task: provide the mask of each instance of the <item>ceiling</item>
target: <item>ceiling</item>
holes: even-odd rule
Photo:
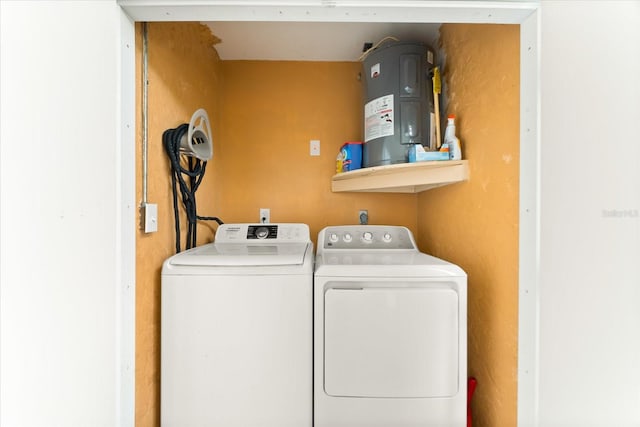
[[[221,40],[215,47],[221,59],[226,60],[285,60],[308,61],[357,61],[362,53],[364,42],[376,43],[387,36],[393,36],[403,41],[418,41],[427,43],[437,50],[440,24],[423,23],[307,22],[210,21],[204,23],[210,27],[213,34]]]
[[[403,41],[423,41],[438,51],[437,42],[441,23],[519,24],[538,9],[540,0],[301,0],[117,0],[130,19],[141,22],[198,21],[207,24],[220,42],[215,45],[222,60],[284,60],[327,61],[357,61],[361,54],[364,42],[375,43],[388,36],[393,36]]]

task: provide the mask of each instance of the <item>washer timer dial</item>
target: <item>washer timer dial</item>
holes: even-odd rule
[[[268,237],[269,233],[269,229],[266,227],[258,227],[256,230],[255,234],[258,239],[264,239]]]

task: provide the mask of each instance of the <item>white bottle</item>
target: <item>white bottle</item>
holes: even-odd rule
[[[460,141],[455,134],[455,115],[449,115],[444,137],[444,143],[449,145],[450,160],[462,160]]]

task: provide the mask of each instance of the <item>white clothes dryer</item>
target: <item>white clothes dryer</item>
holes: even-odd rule
[[[466,426],[467,386],[467,276],[461,268],[448,262],[419,252],[411,232],[406,227],[388,226],[334,226],[323,229],[318,235],[314,288],[314,427],[389,427]]]
[[[161,426],[166,427],[202,426],[213,427],[312,427],[312,313],[313,245],[309,236],[309,227],[304,224],[224,224],[217,229],[214,242],[175,255],[165,261],[162,270],[161,319]]]

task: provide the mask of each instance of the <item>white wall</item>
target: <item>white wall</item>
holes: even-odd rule
[[[122,116],[132,113],[122,106],[122,66],[129,56],[121,53],[121,43],[130,43],[133,58],[133,39],[121,22],[126,22],[114,1],[1,2],[1,107],[1,143],[0,348],[0,425],[5,426],[100,426],[133,425],[133,326],[132,304],[134,251],[131,207],[133,200],[123,181],[123,169],[134,169],[123,160],[134,155],[123,145],[134,125],[122,122]]]
[[[542,1],[541,28],[541,250],[539,301],[539,426],[640,426],[640,1],[557,1]]]

